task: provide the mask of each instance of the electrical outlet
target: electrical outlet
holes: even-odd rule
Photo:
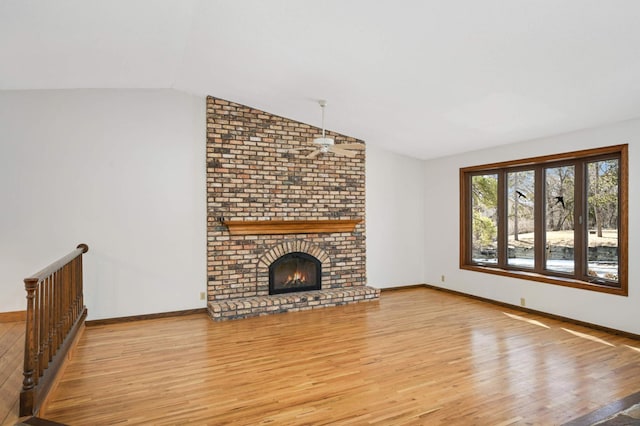
[[[445,275],[441,275],[441,282],[445,282]]]
[[[200,300],[205,300],[206,297],[206,293],[204,292],[200,292]]]
[[[527,306],[526,305],[525,299],[526,298],[522,297],[520,299],[520,305],[523,307]]]

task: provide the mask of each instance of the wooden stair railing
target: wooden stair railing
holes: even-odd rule
[[[27,301],[23,384],[20,396],[20,416],[36,415],[49,392],[59,370],[87,315],[87,311],[83,298],[83,281],[82,254],[87,252],[89,248],[86,244],[79,244],[75,250],[24,281]]]

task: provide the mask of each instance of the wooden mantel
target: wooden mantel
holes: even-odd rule
[[[332,219],[328,220],[242,220],[230,221],[224,220],[220,223],[228,227],[230,235],[252,235],[294,234],[327,233],[353,232],[356,225],[363,221],[360,219],[351,220],[337,219]]]

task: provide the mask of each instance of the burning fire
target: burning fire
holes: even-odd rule
[[[293,275],[294,276],[289,275],[286,282],[289,283],[302,283],[306,282],[306,277],[302,274],[300,272],[296,271]]]

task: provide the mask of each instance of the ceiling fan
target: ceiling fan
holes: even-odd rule
[[[318,146],[315,148],[301,148],[304,149],[312,149],[312,152],[304,157],[309,159],[314,158],[320,154],[331,152],[335,154],[352,158],[358,155],[356,151],[365,149],[365,145],[356,143],[335,144],[334,139],[326,136],[324,121],[325,115],[325,108],[328,103],[324,100],[319,100],[318,102],[322,110],[322,136],[313,139],[313,143]],[[295,149],[290,151],[296,153],[299,151]]]

